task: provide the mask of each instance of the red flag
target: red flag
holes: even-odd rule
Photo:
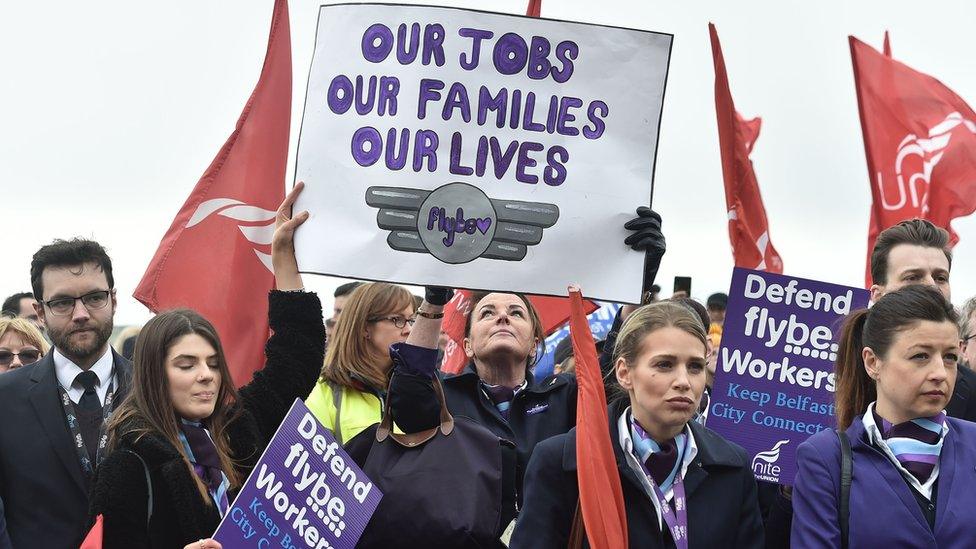
[[[458,373],[464,368],[468,360],[464,352],[463,343],[465,336],[465,326],[467,317],[471,309],[471,292],[467,290],[458,290],[445,308],[442,323],[442,331],[448,336],[449,340],[445,348],[441,368],[445,373]],[[570,306],[567,298],[542,296],[527,296],[530,302],[539,314],[545,336],[550,335],[566,323],[570,316]],[[585,314],[591,313],[600,307],[594,302],[589,300],[584,301]]]
[[[571,289],[569,295],[571,312],[570,331],[576,363],[576,373],[578,384],[576,450],[580,508],[589,544],[594,549],[616,549],[628,546],[628,530],[621,483],[610,437],[608,412],[603,380],[594,342],[587,319],[581,294],[578,289]]]
[[[103,515],[97,515],[95,523],[79,547],[79,549],[102,549],[103,541]]]
[[[745,120],[735,109],[729,87],[725,64],[715,26],[710,22],[709,26],[715,74],[715,99],[724,182],[729,222],[729,234],[736,266],[778,273],[783,273],[783,264],[770,239],[768,223],[756,177],[749,156],[760,131],[761,119]]]
[[[869,231],[866,283],[870,287],[870,254],[879,232],[905,219],[924,218],[949,231],[953,246],[959,239],[950,226],[952,219],[972,214],[976,207],[976,115],[968,104],[941,82],[890,58],[851,36],[849,38],[861,124],[871,182],[872,205]]]
[[[133,296],[154,312],[182,306],[194,308],[214,323],[220,334],[231,372],[237,385],[245,384],[263,364],[263,350],[268,335],[267,294],[274,284],[271,268],[270,247],[276,210],[283,198],[291,113],[292,76],[289,20],[286,0],[276,0],[266,55],[260,78],[232,133],[193,190],[162,240]]]
[[[536,17],[540,17],[541,11],[541,0],[529,0],[526,13],[527,16]]]

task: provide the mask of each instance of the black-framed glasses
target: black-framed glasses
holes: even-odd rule
[[[39,360],[41,353],[39,350],[33,349],[24,349],[17,353],[15,353],[8,351],[0,351],[0,366],[4,367],[8,367],[12,364],[14,357],[19,357],[21,364],[25,366],[33,363]]]
[[[72,314],[76,303],[79,299],[88,310],[96,310],[104,308],[109,302],[113,290],[99,290],[77,297],[70,297],[58,298],[43,302],[55,316],[63,316]]]
[[[412,327],[417,319],[413,318],[406,318],[395,314],[394,316],[378,317],[367,319],[367,322],[374,323],[384,321],[391,321],[397,329],[403,329],[408,324]]]

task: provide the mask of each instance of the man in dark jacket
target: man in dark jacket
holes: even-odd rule
[[[54,548],[78,547],[88,527],[89,488],[94,471],[104,454],[104,424],[115,404],[123,400],[131,378],[132,364],[113,352],[107,343],[112,331],[116,300],[111,260],[97,241],[77,239],[69,241],[58,240],[35,253],[31,266],[31,284],[39,302],[34,306],[39,317],[44,321],[55,348],[39,361],[0,376],[0,491],[8,533],[15,547]]]

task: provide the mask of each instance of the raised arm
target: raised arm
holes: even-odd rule
[[[416,321],[406,342],[394,345],[391,350],[394,366],[394,373],[388,395],[394,420],[399,428],[408,433],[422,431],[436,426],[439,421],[439,405],[431,382],[437,374],[437,351],[444,306],[450,299],[453,292],[449,288],[429,287],[425,289],[425,299],[416,315]]]
[[[272,259],[277,289],[270,292],[269,300],[269,323],[272,333],[265,348],[266,363],[263,369],[255,373],[252,381],[240,389],[241,402],[257,421],[264,439],[270,439],[295,399],[304,399],[311,392],[320,373],[324,359],[325,333],[321,304],[316,294],[304,291],[295,256],[294,243],[294,230],[308,219],[308,211],[292,216],[292,207],[304,185],[299,181],[278,208],[275,231],[272,243]]]

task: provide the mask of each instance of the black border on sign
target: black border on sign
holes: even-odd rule
[[[657,154],[659,149],[662,118],[674,41],[674,34],[635,28],[541,17],[448,6],[410,4],[406,3],[360,2],[341,2],[319,5],[319,16],[316,21],[315,44],[319,35],[319,25],[322,8],[345,6],[388,6],[422,8],[433,8],[538,20],[538,19],[586,26],[616,29],[670,37],[662,94],[661,109],[658,114],[658,119],[654,154],[651,159],[651,189],[648,205],[652,207],[654,191]],[[306,82],[305,98],[295,153],[295,171],[293,175],[292,189],[297,180],[298,155],[306,111],[308,91],[312,68],[315,62],[315,51],[313,51]],[[299,271],[302,273],[373,282],[390,282],[390,281],[311,271]],[[642,291],[648,285],[647,277],[650,261],[645,253],[644,270],[642,277]],[[402,280],[394,283],[418,286],[424,286],[427,284]],[[587,299],[617,303],[627,303],[607,300],[583,294]],[[495,288],[480,288],[458,287],[458,289],[495,291]],[[567,298],[568,294],[530,294],[536,295]],[[497,290],[505,292],[513,290]],[[636,303],[640,303],[641,295]]]

